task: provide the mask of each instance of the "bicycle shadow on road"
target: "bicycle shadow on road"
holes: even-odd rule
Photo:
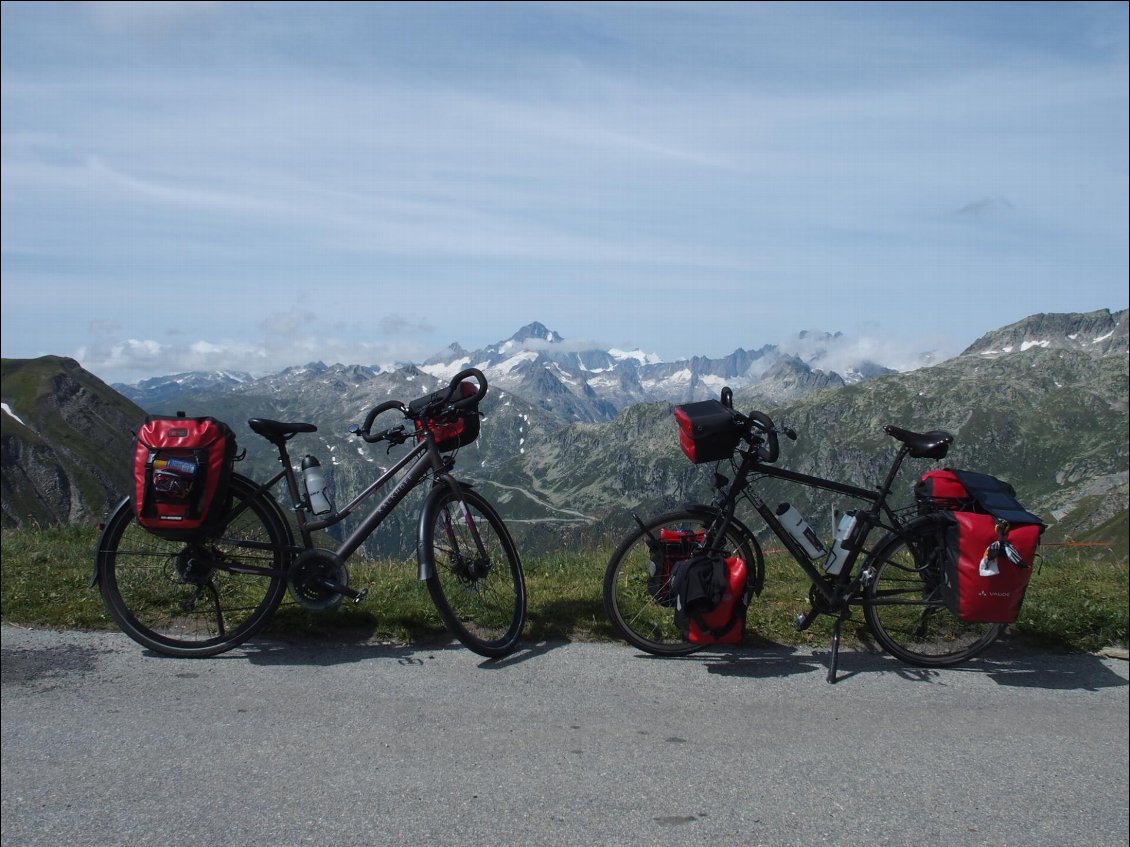
[[[1002,642],[992,647],[988,653],[956,667],[935,669],[912,666],[882,652],[854,649],[840,650],[836,679],[839,684],[853,677],[871,674],[894,675],[910,681],[942,684],[954,674],[972,673],[985,675],[1001,686],[1036,688],[1051,690],[1080,690],[1093,691],[1130,685],[1125,674],[1117,671],[1097,655],[1040,650],[1014,642]],[[830,650],[822,648],[809,652],[776,646],[759,646],[721,654],[699,653],[685,658],[704,662],[709,673],[755,679],[779,678],[817,672],[826,675],[831,661]]]
[[[375,661],[392,661],[402,665],[422,665],[439,653],[464,653],[483,670],[498,670],[533,659],[561,646],[561,642],[521,642],[511,654],[498,658],[487,658],[474,653],[449,636],[443,635],[417,639],[407,644],[374,640],[364,636],[350,638],[339,634],[331,637],[278,638],[256,640],[211,660],[230,658],[265,666],[328,666]]]

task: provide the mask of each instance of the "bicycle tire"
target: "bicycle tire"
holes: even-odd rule
[[[419,553],[423,570],[428,574],[426,584],[434,604],[446,626],[461,643],[473,652],[493,659],[512,653],[518,643],[526,620],[526,589],[520,559],[512,539],[503,521],[491,504],[464,484],[460,494],[443,485],[433,488],[422,510],[419,534]]]
[[[681,510],[660,515],[649,520],[626,537],[612,555],[606,568],[603,585],[603,599],[606,613],[618,633],[630,644],[650,654],[662,656],[688,655],[707,646],[687,641],[676,625],[673,603],[655,588],[652,571],[648,534],[657,537],[660,529],[681,530],[704,530],[714,521],[714,513],[706,510]],[[763,573],[762,551],[754,539],[731,525],[726,534],[726,556],[739,555],[745,560],[751,580]]]
[[[127,499],[113,512],[100,537],[96,554],[96,576],[107,612],[130,638],[157,652],[174,657],[208,657],[230,650],[259,632],[279,606],[286,588],[285,567],[292,536],[271,500],[257,494],[255,484],[242,476],[232,475],[228,511],[219,531],[192,541],[171,541],[152,534],[137,524],[131,502]],[[232,566],[257,568],[255,573],[233,573]]]
[[[948,667],[960,664],[981,653],[995,641],[1005,629],[1005,624],[965,622],[948,609],[942,599],[944,548],[937,523],[927,517],[910,525],[900,534],[889,534],[881,540],[866,562],[875,572],[864,592],[863,609],[866,622],[873,635],[888,653],[908,664],[926,667]]]

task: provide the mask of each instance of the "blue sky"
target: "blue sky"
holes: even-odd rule
[[[2,352],[5,357],[70,355],[108,382],[209,367],[265,373],[310,361],[380,364],[424,359],[453,341],[475,350],[537,319],[572,341],[646,351],[668,360],[778,343],[803,330],[843,331],[896,366],[917,350],[956,353],[983,333],[1036,313],[1126,309],[1128,272],[1128,7],[1126,3],[507,3],[2,3]]]

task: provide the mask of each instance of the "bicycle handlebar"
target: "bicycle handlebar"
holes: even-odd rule
[[[756,449],[759,460],[769,464],[774,463],[780,455],[780,448],[778,434],[778,430],[769,416],[759,411],[752,411],[747,415],[743,416],[747,425],[748,439]],[[755,428],[764,434],[764,438],[753,432]],[[791,436],[795,441],[795,434],[790,431]]]
[[[453,411],[478,404],[487,392],[487,380],[482,371],[476,368],[468,368],[454,375],[449,384],[448,392],[441,405],[446,405],[459,387],[466,379],[473,377],[478,384],[478,389],[475,394],[461,399],[451,404]]]
[[[403,425],[390,428],[376,434],[371,434],[372,425],[380,414],[393,410],[401,412],[405,418],[422,417],[426,418],[450,414],[462,409],[475,406],[486,395],[488,384],[485,376],[480,369],[467,368],[452,377],[446,391],[436,392],[436,397],[421,407],[410,411],[409,407],[400,401],[387,401],[378,405],[368,412],[363,427],[351,427],[351,433],[358,436],[368,443],[375,443],[386,440],[399,444],[407,440],[408,436]],[[477,383],[477,389],[474,393],[451,402],[452,398],[467,378],[474,378]]]

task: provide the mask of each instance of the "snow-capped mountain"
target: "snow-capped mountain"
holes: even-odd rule
[[[890,368],[865,358],[852,361],[843,374],[821,368],[821,362],[842,338],[838,335],[811,336],[805,333],[807,359],[769,344],[753,351],[740,348],[724,358],[696,357],[678,362],[666,362],[642,350],[603,349],[572,343],[537,321],[519,329],[512,337],[471,353],[456,343],[419,366],[422,371],[442,380],[471,365],[484,371],[493,386],[510,391],[567,420],[595,421],[609,420],[625,407],[644,402],[685,402],[716,397],[725,384],[736,390],[756,386],[760,395],[776,402],[822,388],[838,386],[892,372]]]

